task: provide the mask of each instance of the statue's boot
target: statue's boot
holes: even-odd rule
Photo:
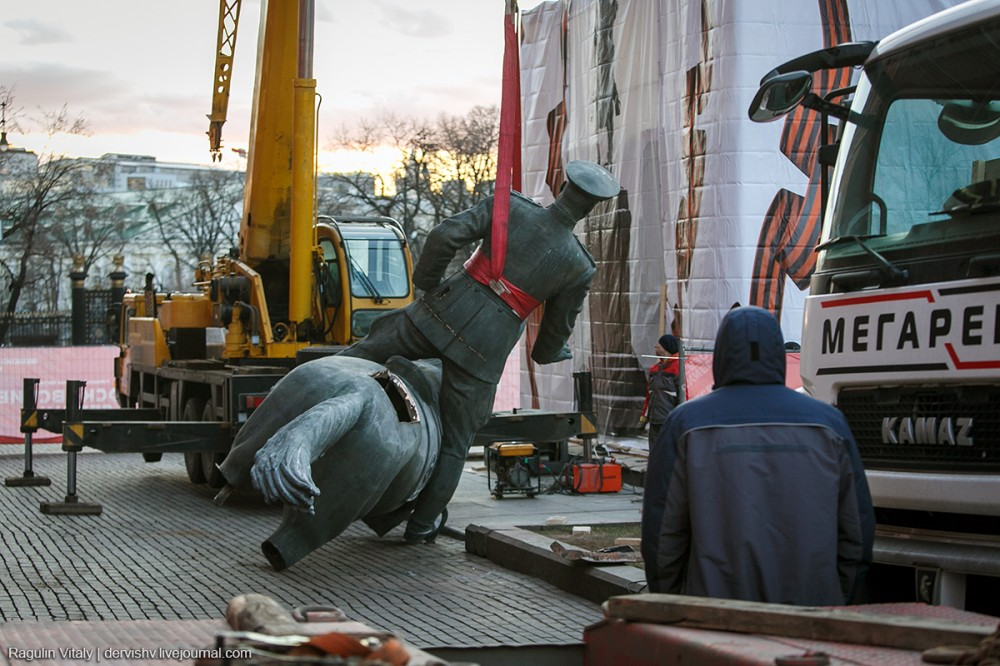
[[[429,543],[433,543],[440,531],[446,523],[448,515],[446,508],[437,518],[431,528],[426,530],[418,531],[408,524],[404,534],[404,539],[407,544]]]
[[[458,486],[465,463],[466,458],[464,454],[460,456],[443,453],[439,460],[438,465],[427,484],[418,496],[414,510],[408,521],[403,538],[409,543],[432,541],[442,527],[447,516],[446,509]]]

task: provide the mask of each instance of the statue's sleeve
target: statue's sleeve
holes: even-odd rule
[[[572,355],[566,343],[573,329],[575,322],[583,307],[594,273],[589,271],[568,287],[546,300],[538,334],[532,349],[531,356],[534,361],[540,364],[546,364],[569,359]]]
[[[490,228],[493,200],[491,195],[474,206],[445,220],[429,232],[419,259],[413,274],[413,284],[427,292],[439,284],[450,262],[461,248],[473,242],[483,239]]]
[[[314,497],[320,493],[311,475],[311,464],[320,458],[350,430],[355,427],[368,405],[365,396],[356,393],[324,400],[295,418],[276,432],[256,454],[251,476],[254,487],[261,491],[269,502],[281,501],[302,511],[311,511]]]

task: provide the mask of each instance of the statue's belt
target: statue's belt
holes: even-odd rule
[[[478,248],[464,265],[464,269],[469,276],[476,281],[488,287],[502,299],[517,315],[523,321],[541,303],[501,276],[494,279],[489,258]]]

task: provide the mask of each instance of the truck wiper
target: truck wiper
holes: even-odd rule
[[[370,296],[372,296],[374,301],[377,303],[382,303],[384,299],[372,283],[368,276],[360,267],[354,258],[350,256],[350,261],[352,269],[352,273],[358,277]]]
[[[848,243],[854,243],[858,245],[879,264],[882,273],[890,280],[904,280],[908,278],[908,270],[897,267],[890,262],[882,255],[867,245],[866,241],[872,238],[883,236],[879,234],[873,234],[871,235],[848,235],[836,237],[815,246],[815,251],[819,251],[831,247]]]

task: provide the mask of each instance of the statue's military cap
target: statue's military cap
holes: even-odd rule
[[[619,194],[621,187],[616,178],[605,168],[593,162],[582,160],[573,160],[566,167],[566,174],[569,181],[580,190],[590,197],[598,201],[606,200]]]

